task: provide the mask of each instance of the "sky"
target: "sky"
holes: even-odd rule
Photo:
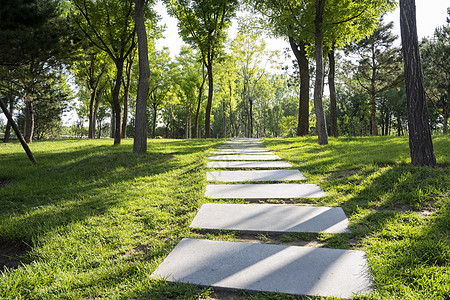
[[[419,40],[426,36],[431,36],[434,32],[435,28],[446,24],[447,9],[450,5],[449,0],[415,0],[416,4],[417,24]],[[176,19],[168,15],[164,6],[160,0],[155,8],[162,18],[160,24],[165,24],[167,27],[164,33],[165,39],[160,40],[157,42],[157,46],[160,50],[164,46],[169,48],[172,56],[176,56],[184,43],[178,35],[177,23]],[[399,7],[394,12],[390,13],[385,16],[385,21],[387,22],[394,21],[394,32],[399,38],[398,43],[400,43]],[[266,39],[268,50],[279,50],[281,51],[290,46],[286,41],[274,39]],[[229,33],[229,37],[235,37],[237,30],[236,26],[231,26]]]

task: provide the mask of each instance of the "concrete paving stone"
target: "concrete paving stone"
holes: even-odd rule
[[[302,180],[306,180],[306,177],[298,170],[255,170],[251,171],[207,171],[207,181],[232,182],[242,182],[249,181],[253,182],[262,181],[285,181]]]
[[[232,204],[204,203],[189,226],[192,228],[197,228],[213,230],[219,230],[224,229],[256,233],[259,232],[278,233],[297,232],[312,232],[339,233],[350,232],[348,226],[349,222],[341,207],[320,207],[266,204]]]
[[[267,148],[263,145],[256,145],[248,144],[244,145],[242,144],[239,144],[235,145],[222,145],[217,147],[217,149],[238,149],[236,150],[243,149],[250,149],[263,150],[267,150]]]
[[[253,155],[243,154],[241,155],[208,155],[208,160],[226,160],[235,161],[239,160],[256,161],[262,160],[263,161],[278,160],[282,159],[279,156],[274,154],[270,155]]]
[[[285,161],[212,161],[207,163],[207,168],[224,168],[228,169],[239,168],[261,169],[268,168],[289,168],[293,167],[291,164]]]
[[[214,199],[246,199],[250,200],[267,199],[288,199],[311,198],[316,198],[326,196],[326,194],[320,187],[315,184],[215,184],[206,186],[205,195],[206,197]]]
[[[219,288],[274,292],[298,295],[313,295],[326,297],[330,296],[346,298],[350,298],[355,294],[367,294],[371,292],[372,282],[365,253],[361,251],[263,244],[230,242],[193,239],[183,239],[152,274],[152,278]]]
[[[210,154],[230,155],[239,155],[243,154],[250,155],[274,155],[274,153],[266,150],[255,151],[251,150],[247,150],[241,151],[243,150],[235,151],[229,151],[225,150],[219,151],[215,150],[217,151],[211,151]]]

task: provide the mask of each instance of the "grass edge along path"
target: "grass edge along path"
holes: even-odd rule
[[[29,251],[19,268],[0,272],[0,299],[197,299],[210,297],[211,291],[184,284],[170,284],[150,279],[150,274],[182,237],[206,237],[219,240],[232,240],[238,238],[235,233],[225,232],[200,234],[189,230],[188,226],[202,202],[206,179],[206,159],[208,151],[224,140],[149,140],[149,154],[142,156],[131,154],[132,140],[124,140],[122,146],[112,147],[109,141],[68,140],[37,142],[30,145],[41,163],[31,167],[18,144],[0,145],[0,244],[25,245]],[[407,165],[409,153],[407,137],[349,138],[330,139],[330,146],[317,146],[315,137],[263,140],[269,149],[304,172],[310,182],[317,182],[329,195],[322,199],[308,199],[307,204],[342,206],[350,220],[353,234],[293,234],[277,237],[284,243],[309,242],[321,247],[366,250],[378,293],[361,299],[447,299],[449,293],[449,187],[450,143],[448,136],[434,137],[438,169],[414,168]],[[300,299],[287,295],[259,293],[249,295],[239,294],[237,299]],[[272,236],[259,235],[260,241],[270,243]]]

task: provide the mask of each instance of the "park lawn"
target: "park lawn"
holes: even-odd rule
[[[212,291],[184,284],[172,284],[151,279],[150,275],[181,238],[188,237],[228,240],[240,240],[239,234],[230,232],[204,233],[189,229],[188,225],[205,199],[203,195],[206,184],[206,157],[209,150],[225,140],[149,140],[148,155],[132,155],[132,140],[124,139],[121,146],[112,146],[112,139],[96,140],[66,140],[34,142],[31,147],[39,163],[36,167],[30,164],[18,143],[0,144],[0,255],[11,255],[14,249],[23,254],[19,267],[0,270],[0,299],[206,299]],[[293,234],[277,237],[258,235],[259,242],[308,243],[323,247],[366,250],[377,290],[376,294],[362,299],[449,299],[450,289],[450,170],[450,137],[435,136],[434,143],[439,166],[433,169],[408,166],[409,159],[408,140],[404,137],[331,138],[329,146],[318,146],[315,137],[283,139],[264,139],[266,146],[306,174],[310,183],[318,183],[330,196],[319,199],[305,199],[306,204],[342,206],[350,220],[352,234]],[[291,296],[265,293],[238,295],[243,299],[298,299]]]

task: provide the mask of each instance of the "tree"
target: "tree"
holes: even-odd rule
[[[297,136],[304,136],[309,134],[309,101],[310,77],[309,62],[307,46],[309,46],[308,37],[304,32],[304,26],[298,24],[305,5],[295,5],[289,1],[281,0],[270,0],[266,1],[256,0],[248,0],[250,10],[254,9],[262,14],[262,22],[264,27],[275,36],[284,38],[288,40],[297,62],[297,66],[300,74],[298,83],[300,87],[299,98],[299,106],[297,129]]]
[[[91,47],[87,46],[86,55],[74,63],[74,72],[77,84],[84,86],[88,89],[90,94],[89,103],[89,114],[88,119],[89,123],[88,134],[88,138],[93,139],[95,136],[95,129],[97,112],[99,104],[99,100],[106,87],[106,82],[105,78],[109,68],[108,59],[99,49],[91,45]]]
[[[208,78],[208,99],[206,108],[205,123],[205,138],[211,138],[210,125],[210,118],[212,105],[214,85],[213,74],[213,66],[223,47],[223,43],[226,38],[226,29],[230,26],[232,17],[234,17],[238,4],[238,0],[222,0],[210,1],[188,0],[165,0],[169,13],[178,19],[179,28],[179,32],[184,41],[196,48],[200,51],[204,65],[206,66]]]
[[[172,82],[171,73],[170,58],[170,54],[167,48],[165,48],[161,51],[154,51],[151,55],[150,73],[149,88],[149,95],[150,104],[152,108],[152,137],[155,138],[156,136],[156,126],[157,120],[158,110],[161,106],[165,104],[166,98],[171,88]]]
[[[114,132],[114,145],[120,144],[122,127],[121,109],[119,97],[123,77],[124,63],[135,47],[136,46],[133,7],[133,0],[101,0],[97,1],[91,0],[71,0],[75,6],[78,14],[74,16],[77,24],[91,43],[107,54],[115,64],[116,72],[114,87],[112,95],[112,102],[114,110],[115,125]]]
[[[136,101],[136,109],[135,126],[134,137],[133,152],[138,153],[146,153],[147,149],[147,129],[146,125],[147,121],[147,117],[146,113],[147,109],[147,101],[149,86],[150,71],[148,57],[148,49],[147,34],[145,26],[145,6],[148,1],[142,0],[135,0],[135,26],[138,39],[139,70],[139,80]]]
[[[357,43],[352,44],[348,49],[356,53],[359,57],[356,75],[356,78],[361,87],[370,95],[371,113],[371,125],[372,135],[378,136],[378,127],[376,115],[377,95],[390,89],[396,87],[403,82],[403,69],[401,63],[400,49],[392,46],[397,37],[392,34],[393,22],[386,24],[381,20],[373,34],[368,37],[361,40]]]
[[[436,29],[432,38],[428,39],[424,39],[422,48],[421,49],[421,56],[423,64],[424,80],[427,98],[442,117],[443,122],[443,134],[448,134],[448,120],[450,116],[450,7],[448,11],[447,25]]]
[[[400,21],[403,59],[405,70],[405,77],[407,100],[409,139],[410,152],[412,165],[429,166],[435,167],[436,163],[428,118],[426,100],[419,49],[417,33],[415,0],[400,0]]]

